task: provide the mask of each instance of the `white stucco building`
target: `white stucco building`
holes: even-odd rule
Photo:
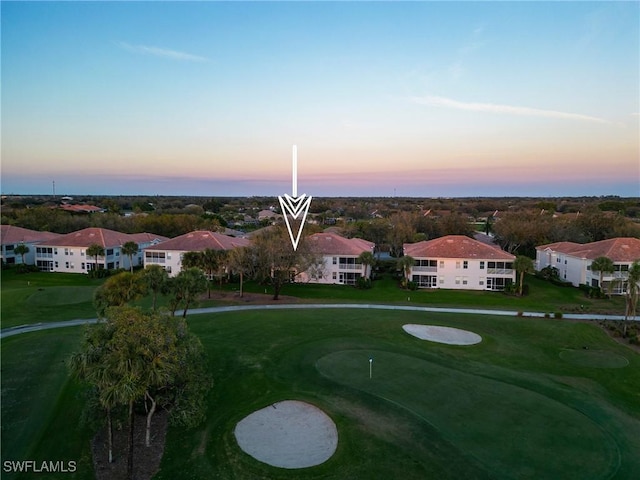
[[[165,241],[144,249],[144,267],[154,264],[162,266],[172,277],[177,275],[182,269],[182,257],[184,253],[195,251],[203,251],[207,249],[218,250],[229,250],[239,247],[245,247],[251,244],[250,240],[244,238],[228,236],[217,232],[205,231],[194,231]]]
[[[360,277],[368,278],[370,274],[370,267],[358,262],[358,257],[364,252],[373,252],[375,244],[366,240],[355,238],[349,239],[333,233],[317,233],[307,237],[305,241],[309,247],[310,251],[318,257],[319,264],[297,275],[295,281],[310,283],[355,285]]]
[[[403,245],[404,254],[413,258],[415,262],[409,273],[409,280],[417,283],[420,288],[434,288],[502,291],[506,285],[515,282],[516,271],[512,268],[515,256],[498,248],[462,235],[450,235],[426,241]]]
[[[23,263],[23,256],[14,252],[17,246],[22,244],[28,247],[29,252],[24,255],[24,264],[31,265],[35,265],[36,251],[36,246],[44,242],[50,241],[61,236],[60,234],[49,232],[44,232],[33,230],[11,225],[0,225],[0,232],[1,254],[2,261],[8,265]]]
[[[626,292],[626,279],[629,268],[633,262],[640,259],[640,239],[629,237],[622,237],[583,244],[571,242],[557,242],[536,247],[536,269],[541,270],[546,267],[553,267],[557,269],[559,278],[576,286],[583,284],[595,287],[600,287],[600,272],[591,270],[591,264],[597,257],[607,257],[614,263],[614,273],[602,273],[602,289],[607,290],[611,287],[611,294],[622,294]]]
[[[42,242],[35,247],[35,261],[40,270],[45,271],[67,273],[86,273],[94,269],[116,269],[120,268],[129,269],[131,265],[129,257],[121,253],[122,245],[128,242],[135,242],[138,246],[138,253],[131,258],[134,267],[142,265],[143,248],[158,243],[167,238],[149,233],[128,234],[107,229],[91,227],[64,235],[48,241]],[[104,250],[104,255],[96,257],[87,255],[87,249],[94,244],[100,245]]]

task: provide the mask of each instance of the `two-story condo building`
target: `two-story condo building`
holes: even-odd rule
[[[144,267],[155,264],[162,266],[172,277],[177,275],[182,269],[182,257],[184,253],[195,251],[203,251],[207,249],[218,250],[229,250],[240,247],[245,247],[251,244],[250,240],[245,238],[228,236],[217,232],[205,231],[194,231],[165,241],[145,249],[144,254]]]
[[[415,262],[409,273],[409,279],[422,288],[435,288],[481,290],[503,290],[505,286],[515,281],[516,272],[513,268],[515,256],[504,251],[497,247],[460,235],[450,235],[426,241],[403,245],[404,254],[413,258]]]
[[[311,252],[318,256],[319,263],[304,272],[300,272],[296,277],[296,281],[314,283],[355,285],[360,277],[368,278],[370,274],[370,267],[359,262],[358,257],[364,252],[373,252],[375,244],[366,240],[355,238],[348,239],[334,233],[317,233],[309,236],[305,240]]]
[[[614,272],[602,272],[602,288],[609,291],[613,294],[626,294],[626,281],[629,268],[633,262],[640,259],[640,238],[622,237],[583,244],[571,242],[557,242],[536,247],[536,269],[541,270],[546,267],[555,267],[558,271],[559,277],[575,286],[584,284],[599,288],[601,272],[592,270],[591,265],[596,258],[601,257],[609,258],[614,263]]]
[[[35,255],[36,265],[43,271],[71,273],[86,273],[94,269],[114,269],[123,268],[127,269],[131,267],[129,257],[121,253],[122,245],[128,242],[135,242],[138,246],[138,253],[131,258],[134,267],[142,265],[142,249],[166,239],[167,238],[149,233],[128,234],[102,228],[91,227],[64,235],[37,245],[35,249]],[[97,257],[87,255],[87,249],[93,245],[100,245],[104,250],[104,254]]]
[[[11,225],[0,225],[0,232],[1,254],[2,261],[8,265],[23,263],[23,256],[15,253],[15,248],[19,245],[24,245],[30,250],[24,256],[24,263],[28,265],[35,265],[36,246],[40,244],[57,238],[62,235],[50,232],[42,232]]]

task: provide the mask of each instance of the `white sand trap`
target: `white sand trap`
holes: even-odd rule
[[[270,405],[247,416],[237,424],[234,432],[238,443],[242,450],[261,462],[277,467],[291,469],[310,467],[323,463],[333,455],[337,447],[338,436],[336,427],[332,419],[317,407],[300,401],[287,400]]]
[[[424,340],[454,345],[471,345],[476,344],[482,341],[482,337],[475,333],[468,331],[450,327],[412,324],[406,324],[402,327],[407,333]]]

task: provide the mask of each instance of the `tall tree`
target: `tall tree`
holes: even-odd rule
[[[104,256],[106,250],[100,245],[94,243],[87,248],[86,253],[87,257],[94,257],[94,263],[93,270],[98,270],[98,256]]]
[[[626,336],[627,332],[628,319],[635,319],[638,300],[639,295],[640,297],[640,260],[638,260],[633,263],[629,269],[627,278],[626,293],[625,299],[626,299],[625,313],[623,331],[623,336]]]
[[[368,251],[364,251],[358,256],[358,260],[361,264],[365,265],[365,273],[364,278],[371,278],[372,268],[375,265],[376,261],[375,257],[372,253]]]
[[[534,271],[534,263],[532,259],[528,257],[523,255],[518,255],[512,264],[514,268],[519,275],[519,287],[518,293],[521,297],[523,293],[524,277],[525,273],[530,273]]]
[[[157,307],[157,298],[158,294],[163,293],[168,282],[169,278],[168,272],[159,265],[152,264],[146,267],[142,272],[142,280],[146,285],[148,290],[152,291],[153,299],[152,308],[154,312]]]
[[[145,436],[147,447],[150,443],[150,429],[153,416],[159,406],[170,410],[171,415],[176,414],[178,423],[193,425],[204,417],[205,394],[211,383],[206,370],[206,364],[201,344],[189,331],[185,322],[165,315],[145,314],[139,309],[128,307],[118,307],[107,310],[106,320],[88,328],[81,350],[71,357],[70,363],[71,371],[98,390],[101,404],[108,412],[116,405],[127,406],[129,416],[128,431],[127,477],[132,479],[134,462],[133,451],[134,406],[138,402],[145,402],[147,406],[147,427]]]
[[[297,272],[305,271],[313,261],[314,257],[310,254],[304,236],[295,251],[292,246],[286,229],[282,225],[265,231],[255,237],[252,249],[253,254],[256,260],[256,276],[269,282],[273,288],[274,292],[273,300],[278,300],[281,289],[287,283],[291,282]]]
[[[170,279],[169,284],[169,290],[172,296],[169,303],[172,315],[175,315],[177,308],[181,307],[184,309],[182,317],[186,318],[188,309],[199,294],[207,290],[207,279],[200,268],[193,267],[182,271],[175,277]]]
[[[21,255],[21,262],[24,266],[25,262],[25,255],[29,253],[30,251],[29,247],[23,243],[17,245],[14,249],[14,253],[20,255]]]
[[[122,254],[126,255],[129,259],[130,267],[130,272],[133,273],[133,256],[137,254],[139,250],[139,247],[137,243],[132,241],[128,241],[122,245],[121,250]]]
[[[613,273],[615,268],[613,261],[607,257],[601,256],[594,259],[591,264],[591,270],[594,272],[599,272],[599,283],[598,285],[601,291],[604,293],[603,283],[603,279],[604,273]]]
[[[403,286],[406,288],[408,285],[411,268],[415,265],[415,260],[412,256],[405,255],[401,257],[397,260],[398,269],[399,267],[403,273]]]
[[[146,285],[141,276],[127,272],[122,272],[108,278],[101,286],[97,288],[94,294],[94,305],[98,313],[101,317],[105,314],[106,310],[110,307],[122,306],[145,295],[147,290]]]
[[[240,297],[243,298],[243,289],[244,275],[249,276],[255,271],[255,264],[252,250],[248,247],[238,247],[229,251],[228,257],[229,267],[233,273],[239,274],[240,286]]]
[[[208,248],[200,252],[200,266],[207,275],[208,298],[211,298],[211,290],[210,283],[214,276],[218,276],[224,265],[225,250],[216,250]]]

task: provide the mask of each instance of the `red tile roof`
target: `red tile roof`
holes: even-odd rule
[[[621,237],[583,244],[571,242],[560,242],[538,246],[536,250],[550,250],[580,258],[593,259],[600,257],[606,257],[615,262],[633,262],[640,259],[640,239],[631,237]]]
[[[404,254],[416,258],[446,258],[479,259],[514,260],[515,256],[504,251],[497,247],[486,244],[465,236],[459,235],[450,235],[426,241],[403,245],[404,250]]]
[[[0,243],[6,244],[37,243],[54,239],[61,236],[61,234],[47,232],[37,231],[11,225],[0,225]]]
[[[206,249],[221,250],[228,250],[239,247],[249,246],[250,242],[248,239],[228,236],[217,232],[205,231],[194,231],[160,243],[154,246],[146,248],[145,250],[174,251],[202,251]]]
[[[78,213],[88,213],[103,212],[104,210],[103,208],[92,205],[75,205],[63,204],[58,208],[68,211]]]
[[[358,238],[353,238],[349,239],[333,233],[324,232],[311,235],[306,239],[310,249],[313,253],[329,255],[348,255],[357,256],[366,251],[373,252],[375,244],[372,242]]]
[[[96,243],[104,248],[118,247],[129,241],[140,243],[136,236],[103,228],[90,227],[85,229],[70,233],[44,243],[46,246],[71,247],[88,247]]]

